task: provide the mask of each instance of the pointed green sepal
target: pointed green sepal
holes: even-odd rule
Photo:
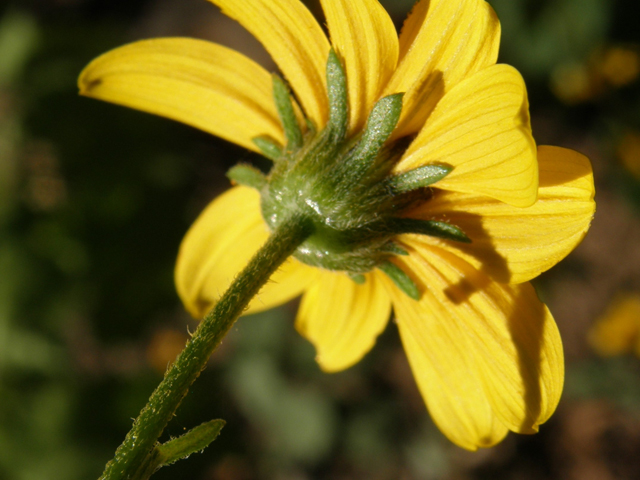
[[[402,269],[393,263],[387,261],[378,265],[377,268],[387,275],[394,283],[399,288],[409,297],[415,300],[420,300],[421,294],[417,286],[415,283]]]
[[[446,222],[431,220],[424,220],[408,218],[393,218],[388,221],[387,226],[396,234],[408,233],[421,234],[455,241],[463,243],[471,243],[471,239],[459,228]]]
[[[384,97],[375,104],[368,118],[366,127],[358,146],[358,149],[361,151],[360,156],[375,156],[380,150],[395,128],[399,120],[402,109],[404,93],[399,93]]]
[[[343,140],[346,135],[348,120],[348,99],[347,92],[346,75],[341,62],[335,51],[331,48],[328,59],[326,70],[327,87],[329,107],[329,118],[328,125],[336,142]]]
[[[307,134],[311,134],[313,137],[317,131],[316,125],[314,123],[311,119],[305,117],[305,123],[307,127]]]
[[[361,285],[365,283],[366,282],[366,278],[364,275],[360,274],[349,274],[350,279],[356,283],[356,284]]]
[[[212,420],[192,429],[183,435],[167,442],[156,447],[159,453],[159,458],[161,462],[159,466],[169,465],[192,454],[203,450],[212,442],[216,439],[225,424],[224,420],[219,419]]]
[[[394,255],[407,256],[409,255],[409,253],[394,242],[389,242],[382,247],[382,251],[390,253]]]
[[[263,155],[267,158],[275,162],[276,162],[282,157],[283,151],[282,147],[274,140],[267,136],[260,136],[252,139],[252,141],[260,150]]]
[[[294,150],[298,149],[302,146],[303,140],[302,132],[299,125],[296,117],[292,99],[289,89],[283,80],[277,74],[272,75],[273,83],[273,91],[274,99],[279,116],[288,142],[287,147],[288,150]]]
[[[259,190],[263,188],[267,181],[265,176],[261,171],[254,167],[246,164],[238,164],[227,171],[226,176],[233,182]]]
[[[364,131],[357,144],[343,163],[340,173],[353,182],[358,182],[369,172],[373,169],[383,146],[397,125],[402,109],[402,102],[403,94],[399,93],[382,98],[375,104],[370,114]]]
[[[429,164],[406,172],[389,177],[387,181],[390,189],[393,193],[404,193],[415,190],[420,188],[427,187],[446,177],[454,168],[448,165]]]

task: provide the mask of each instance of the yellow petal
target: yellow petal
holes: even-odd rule
[[[282,143],[284,138],[273,99],[270,74],[255,62],[234,51],[213,43],[187,38],[168,38],[140,41],[112,50],[92,61],[81,74],[79,81],[80,94],[163,116],[195,127],[252,150],[258,151],[251,139],[261,135],[267,135]]]
[[[414,246],[410,245],[410,258],[402,260],[423,288],[423,296],[418,303],[396,293],[392,299],[404,341],[409,337],[408,348],[415,374],[426,402],[437,424],[453,441],[466,448],[491,445],[499,441],[503,433],[493,417],[510,430],[522,433],[534,433],[540,424],[547,420],[556,407],[562,390],[564,367],[561,341],[556,325],[546,306],[539,301],[532,286],[527,283],[513,286],[499,284],[454,255],[436,247]]]
[[[400,62],[385,91],[385,95],[400,92],[406,92],[402,117],[394,134],[396,138],[404,135],[416,133],[424,123],[429,114],[443,95],[464,78],[496,62],[500,39],[500,25],[494,10],[483,0],[421,0],[414,7],[403,27],[400,37]]]
[[[521,283],[532,279],[552,267],[570,253],[583,239],[589,227],[595,210],[593,177],[589,159],[572,150],[542,145],[537,151],[540,170],[540,185],[537,203],[529,207],[520,209],[486,197],[450,192],[439,192],[429,201],[409,215],[417,218],[434,219],[446,221],[461,228],[473,241],[469,244],[440,241],[431,237],[415,237],[415,241],[439,245],[455,253],[496,280],[503,283]]]
[[[287,79],[306,113],[319,129],[325,125],[328,114],[325,74],[330,45],[320,26],[308,9],[298,0],[209,0],[221,8],[223,13],[236,20],[258,39],[270,54]]]
[[[198,318],[207,313],[254,254],[267,240],[268,230],[260,214],[259,193],[249,188],[240,186],[231,189],[213,200],[196,220],[187,233],[181,244],[175,270],[175,281],[179,295],[185,306],[193,316]],[[251,303],[246,313],[261,311],[283,303],[300,294],[315,277],[315,270],[302,264],[291,258],[276,272]]]
[[[388,322],[391,306],[389,298],[375,274],[367,274],[365,283],[360,286],[343,273],[323,271],[305,293],[302,299],[296,322],[296,329],[314,345],[317,351],[317,360],[323,370],[330,372],[340,371],[358,362],[373,346],[377,337],[383,330]]]
[[[532,205],[536,200],[538,185],[538,172],[535,143],[531,135],[526,90],[522,77],[514,68],[506,65],[497,65],[487,68],[460,83],[450,90],[440,102],[397,166],[395,171],[406,171],[432,162],[448,164],[454,169],[447,177],[437,183],[437,187],[447,190],[485,195],[516,206],[523,207]]]
[[[453,443],[468,450],[474,451],[481,447],[490,447],[500,442],[508,434],[508,429],[502,425],[494,414],[484,394],[479,378],[471,374],[473,370],[473,361],[464,347],[467,342],[458,342],[447,329],[431,324],[420,307],[399,306],[394,302],[402,342],[415,378],[431,416],[438,427]],[[408,327],[407,324],[416,324],[424,321],[424,330],[430,330],[423,334]]]
[[[349,98],[350,132],[355,131],[363,127],[374,103],[379,99],[381,91],[386,85],[397,64],[398,56],[398,37],[391,18],[377,0],[361,0],[357,1],[339,0],[322,0],[322,5],[327,21],[332,44],[345,63]]]

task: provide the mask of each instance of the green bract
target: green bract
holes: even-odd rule
[[[392,169],[405,150],[408,142],[404,139],[388,142],[402,111],[402,94],[392,94],[381,99],[374,105],[362,134],[347,138],[348,108],[346,77],[340,60],[332,49],[327,62],[327,77],[329,108],[329,120],[326,127],[319,133],[307,119],[306,132],[300,126],[300,116],[283,79],[273,75],[273,94],[288,144],[284,148],[268,138],[260,137],[253,140],[265,156],[274,161],[274,166],[267,177],[252,167],[244,165],[233,167],[228,174],[231,180],[260,190],[263,217],[272,230],[293,215],[301,215],[312,220],[314,232],[297,250],[293,256],[306,264],[332,270],[345,271],[357,282],[363,279],[362,274],[377,268],[384,272],[411,298],[419,298],[418,288],[401,269],[388,261],[391,256],[407,253],[392,241],[396,235],[403,233],[419,233],[467,243],[469,239],[459,228],[444,222],[403,218],[403,212],[418,201],[427,201],[431,194],[427,187],[450,174],[452,167],[442,164],[431,164],[397,175],[391,175]]]

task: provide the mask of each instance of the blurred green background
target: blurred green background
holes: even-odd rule
[[[6,0],[0,7],[0,480],[69,480],[97,478],[166,368],[195,326],[179,303],[172,282],[173,263],[181,237],[201,209],[229,185],[223,173],[239,160],[261,162],[254,154],[174,122],[77,96],[76,76],[91,59],[112,48],[137,39],[164,36],[189,36],[213,40],[244,52],[274,71],[270,58],[251,36],[203,0]],[[209,450],[160,471],[154,479],[187,478],[195,480],[417,479],[640,479],[640,361],[633,353],[640,331],[640,307],[619,317],[613,335],[621,348],[592,348],[593,326],[601,317],[616,314],[614,300],[640,294],[640,29],[637,0],[492,0],[503,26],[501,60],[517,67],[524,74],[529,90],[534,132],[538,143],[574,148],[591,157],[596,175],[598,211],[589,236],[571,256],[535,283],[557,319],[565,344],[567,371],[565,394],[556,414],[535,436],[511,435],[496,448],[470,453],[453,446],[434,428],[418,393],[392,323],[364,362],[340,374],[322,374],[314,362],[314,350],[292,328],[296,304],[240,320],[213,358],[165,434],[175,436],[204,421],[222,417],[229,423]],[[400,28],[413,0],[382,1]],[[307,4],[321,16],[317,1]]]

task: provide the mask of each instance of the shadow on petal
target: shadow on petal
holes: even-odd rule
[[[422,83],[412,86],[406,93],[405,102],[407,107],[403,109],[403,114],[396,129],[402,136],[407,135],[412,135],[419,132],[428,121],[437,104],[445,96],[445,86],[443,72],[439,70],[434,70]],[[392,135],[393,139],[397,135]]]
[[[456,249],[476,259],[479,264],[479,269],[483,274],[481,284],[475,278],[473,283],[463,276],[457,283],[445,289],[445,294],[455,305],[467,301],[472,294],[485,287],[493,280],[504,284],[508,283],[511,275],[506,259],[496,250],[490,236],[483,226],[483,216],[474,214],[464,214],[464,233],[473,240],[470,244],[455,242]],[[457,254],[455,250],[446,248],[453,243],[449,241],[441,241],[439,246],[444,247],[452,253]],[[448,221],[445,217],[439,217],[435,220]]]
[[[471,239],[471,243],[456,242],[412,235],[412,239],[431,245],[435,242],[437,246],[445,249],[457,255],[461,253],[478,269],[499,283],[509,283],[512,275],[506,258],[498,252],[490,234],[484,226],[485,219],[482,215],[456,210],[450,202],[456,200],[455,196],[437,189],[432,189],[434,202],[443,202],[435,214],[431,208],[432,202],[426,202],[407,214],[407,217],[425,220],[434,220],[448,223],[459,228]],[[468,295],[462,298],[452,297],[453,303],[458,303],[466,299],[476,288],[471,286]],[[461,285],[459,286],[465,291],[469,290]]]
[[[539,188],[565,185],[569,185],[578,180],[590,177],[593,173],[589,161],[580,153],[558,147],[553,147],[541,144],[538,148],[538,155],[545,155],[547,159],[545,165],[547,168],[541,168],[539,183]],[[549,159],[554,151],[566,152],[566,155],[579,156],[585,158],[585,162],[573,162],[562,165],[565,168],[557,168],[561,165],[554,165],[553,159]]]
[[[484,227],[483,222],[483,216],[475,214],[465,214],[464,217],[465,222],[463,230],[472,241],[469,244],[459,243],[454,244],[457,249],[470,256],[477,259],[480,264],[479,270],[486,274],[494,280],[500,283],[509,283],[511,277],[511,273],[506,259],[498,252],[490,235]]]
[[[508,327],[518,355],[518,364],[524,386],[524,399],[527,415],[523,418],[520,428],[520,433],[537,433],[538,425],[542,412],[542,393],[541,389],[542,361],[542,352],[544,340],[545,316],[544,305],[540,302],[530,314],[532,318],[528,318],[525,340],[529,348],[525,348],[519,334],[522,326],[519,306],[523,305],[531,309],[530,301],[526,300],[524,290],[520,289],[518,295],[515,300],[514,307],[508,320]]]

